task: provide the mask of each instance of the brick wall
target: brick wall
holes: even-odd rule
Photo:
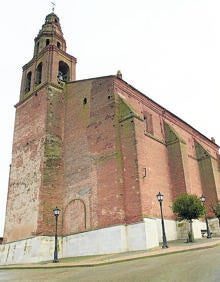
[[[37,230],[37,224],[39,201],[39,188],[41,184],[45,137],[46,100],[42,90],[37,96],[34,95],[33,97],[22,104],[17,106],[16,111],[12,155],[12,160],[10,174],[8,195],[6,213],[6,217],[4,235],[5,241],[11,241],[27,237],[31,237]]]
[[[164,216],[168,218],[175,218],[170,207],[174,199],[181,193],[186,192],[191,194],[195,194],[200,197],[202,193],[206,194],[210,201],[215,201],[219,198],[218,194],[219,186],[219,166],[218,153],[219,147],[183,121],[179,119],[147,97],[144,96],[134,88],[120,80],[115,80],[115,85],[116,91],[130,107],[135,114],[141,118],[135,121],[135,127],[137,154],[137,158],[142,207],[142,215],[148,217],[159,217],[159,208],[157,200],[155,196],[159,191],[164,194]],[[210,153],[210,166],[201,173],[200,163],[196,151],[196,141]],[[208,174],[212,178],[211,183],[207,184],[205,190],[202,177]],[[150,126],[151,130],[147,131],[145,116],[150,116]],[[146,176],[142,175],[146,172]]]
[[[170,207],[174,199],[181,193],[186,192],[200,196],[203,192],[207,198],[207,203],[217,200],[219,192],[219,161],[218,146],[188,125],[120,79],[113,76],[71,82],[64,85],[64,89],[53,84],[49,84],[17,106],[14,135],[13,154],[9,186],[6,223],[4,238],[9,241],[36,235],[53,235],[55,228],[55,221],[52,210],[57,206],[62,210],[59,219],[58,232],[65,235],[92,229],[127,223],[140,222],[145,217],[160,217],[160,210],[156,196],[159,191],[164,195],[163,209],[165,218],[175,219]],[[208,159],[203,159],[201,152],[207,152]],[[145,122],[151,122],[148,127]]]

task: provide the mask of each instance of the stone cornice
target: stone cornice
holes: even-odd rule
[[[69,60],[77,62],[77,60],[74,56],[70,55],[64,51],[58,48],[57,46],[53,45],[49,45],[42,50],[41,51],[38,55],[34,56],[28,63],[23,66],[23,71],[24,71],[30,67],[33,63],[37,61],[47,53],[47,52],[54,51],[63,55],[63,56],[68,58]]]

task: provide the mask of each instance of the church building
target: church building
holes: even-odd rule
[[[66,44],[58,16],[53,12],[46,16],[45,22],[35,39],[33,57],[23,68],[19,101],[16,105],[12,158],[10,171],[3,245],[0,246],[0,264],[31,262],[51,259],[53,255],[55,225],[54,208],[59,207],[58,230],[59,257],[66,257],[110,253],[146,249],[158,246],[162,240],[160,207],[156,195],[160,192],[164,195],[163,204],[163,213],[168,241],[178,239],[179,233],[175,216],[170,207],[177,196],[183,193],[205,195],[207,208],[220,199],[220,167],[219,146],[181,119],[124,81],[120,71],[115,75],[76,80],[76,58],[66,52]],[[200,237],[200,228],[204,223],[198,221],[195,236]]]

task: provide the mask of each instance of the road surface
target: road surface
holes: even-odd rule
[[[129,282],[163,282],[161,281],[170,282],[220,282],[220,246],[216,246],[216,247],[173,254],[169,254],[161,256],[144,258],[130,261],[110,264],[101,266],[79,267],[64,268],[36,269],[0,270],[0,281],[21,281],[25,282],[30,281],[64,281],[68,282],[72,281],[99,282],[116,281]]]

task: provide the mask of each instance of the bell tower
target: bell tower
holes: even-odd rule
[[[50,13],[50,14],[46,16],[45,22],[42,27],[39,33],[35,39],[34,52],[32,60],[25,65],[24,64],[21,86],[20,101],[31,95],[32,93],[36,91],[45,84],[50,83],[56,84],[60,81],[66,82],[75,80],[75,76],[76,58],[66,53],[66,42],[63,36],[58,16],[54,13]]]
[[[34,52],[33,57],[23,68],[19,102],[15,105],[16,109],[12,153],[12,159],[9,180],[8,194],[4,234],[4,241],[9,242],[40,235],[52,235],[54,232],[54,222],[53,209],[57,206],[62,210],[62,202],[64,184],[63,177],[63,142],[65,101],[64,97],[66,85],[69,81],[75,80],[75,76],[76,58],[66,53],[66,42],[63,36],[58,16],[52,12],[46,16],[45,21],[34,42]]]

